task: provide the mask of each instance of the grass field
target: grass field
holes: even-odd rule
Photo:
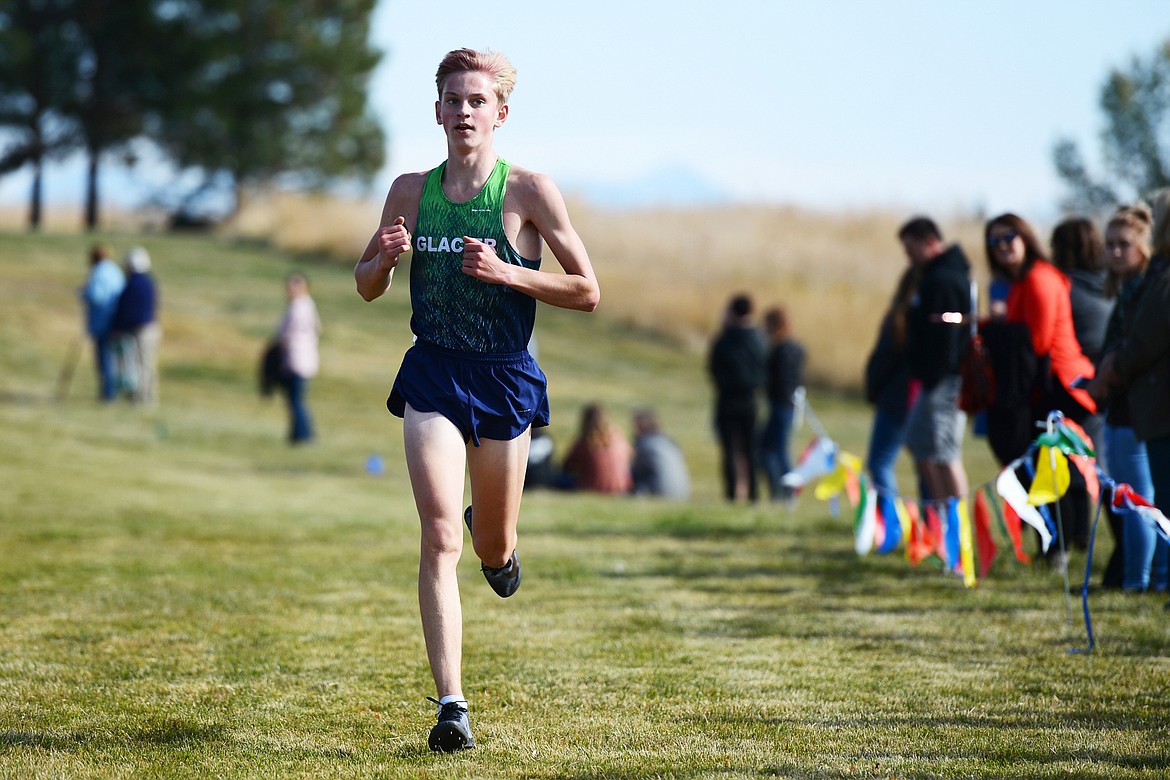
[[[432,756],[424,743],[434,712],[416,605],[417,523],[402,465],[400,425],[381,405],[409,336],[405,287],[370,305],[357,298],[349,268],[248,243],[200,238],[106,235],[120,250],[139,240],[152,252],[163,298],[162,402],[157,410],[98,405],[88,350],[62,399],[59,380],[81,331],[75,288],[83,281],[87,237],[3,233],[0,247],[0,776],[18,778],[240,777],[665,778],[1161,778],[1169,775],[1170,618],[1162,596],[1091,595],[1098,646],[1092,654],[1069,654],[1086,642],[1077,599],[1070,620],[1059,576],[999,556],[988,578],[972,591],[928,562],[914,569],[899,556],[857,558],[848,521],[806,495],[794,510],[721,503],[701,352],[691,344],[603,310],[592,316],[542,309],[538,318],[540,358],[551,380],[555,441],[565,450],[584,402],[600,401],[623,423],[633,408],[651,402],[688,454],[696,496],[684,504],[536,492],[527,495],[520,529],[526,581],[517,596],[502,602],[486,587],[469,547],[461,566],[465,624],[464,678],[479,747],[458,756]],[[286,447],[284,409],[256,393],[256,361],[283,308],[282,277],[294,266],[307,269],[324,322],[323,372],[311,391],[320,440],[306,449]],[[820,419],[846,450],[864,453],[870,410],[846,394],[818,391],[811,398]],[[968,439],[966,463],[975,484],[993,477],[984,441]],[[369,455],[383,457],[385,474],[367,473]],[[1096,551],[1101,562],[1112,545],[1104,530]]]

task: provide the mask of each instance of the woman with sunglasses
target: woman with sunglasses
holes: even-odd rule
[[[1019,455],[1024,453],[1051,411],[1058,410],[1067,418],[1079,424],[1097,411],[1096,401],[1079,385],[1094,376],[1095,366],[1083,353],[1074,329],[1070,295],[1071,284],[1069,278],[1048,261],[1034,231],[1023,218],[1006,212],[988,221],[985,227],[985,245],[991,272],[1003,276],[1011,282],[1006,305],[1006,321],[1027,325],[1033,353],[1039,362],[1036,384],[1031,389],[1029,433],[1018,443]],[[1066,564],[1067,539],[1081,546],[1087,545],[1088,504],[1083,481],[1073,474],[1073,484],[1061,505],[1063,540],[1049,551],[1054,568]]]
[[[1007,301],[1006,320],[1028,325],[1034,354],[1043,362],[1047,362],[1050,381],[1044,382],[1032,399],[1035,420],[1045,420],[1049,412],[1057,408],[1068,418],[1079,423],[1096,411],[1096,403],[1077,380],[1088,380],[1094,376],[1094,366],[1082,351],[1074,329],[1071,306],[1069,278],[1047,260],[1040,243],[1028,223],[1015,214],[1005,213],[989,221],[985,228],[987,255],[992,272],[1001,274],[1012,282]]]

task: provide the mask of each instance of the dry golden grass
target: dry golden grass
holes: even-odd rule
[[[751,293],[760,310],[782,304],[789,312],[797,338],[808,347],[810,380],[835,387],[858,387],[862,365],[905,260],[895,234],[907,215],[884,212],[829,214],[787,207],[728,207],[612,213],[582,208],[573,209],[575,222],[585,240],[603,286],[603,305],[608,312],[637,326],[658,329],[700,348],[718,327],[726,300],[737,292]],[[982,226],[972,219],[946,221],[939,218],[942,229],[969,248],[979,247]],[[983,273],[979,255],[971,258],[977,274]]]
[[[618,211],[603,210],[581,203],[570,203],[572,217],[589,250],[602,288],[602,313],[635,327],[655,330],[700,352],[718,327],[727,298],[740,291],[751,293],[761,310],[777,304],[787,307],[796,335],[809,351],[809,380],[823,386],[855,390],[880,319],[905,261],[895,233],[908,214],[882,210],[830,213],[784,206],[736,206]],[[381,210],[381,200],[269,191],[247,193],[241,211],[220,232],[229,237],[263,241],[283,251],[327,256],[345,264],[354,262],[376,226]],[[977,279],[986,277],[981,241],[982,223],[974,217],[935,214],[945,234],[965,246]],[[135,214],[109,213],[107,224],[123,231],[135,228]],[[51,228],[67,224],[76,229],[80,214],[52,213],[47,221]],[[0,225],[20,224],[21,213],[0,214]],[[138,228],[154,221],[138,215]]]
[[[850,390],[860,386],[860,374],[883,312],[905,262],[895,232],[909,214],[881,211],[830,213],[780,206],[731,206],[619,211],[602,210],[582,203],[570,203],[571,218],[587,245],[603,291],[601,311],[635,327],[657,330],[700,351],[718,327],[727,298],[743,290],[754,296],[760,310],[776,304],[787,307],[797,337],[808,348],[810,382]],[[380,202],[283,193],[253,194],[227,230],[233,235],[267,240],[280,249],[323,253],[350,262],[361,252],[380,215]],[[981,246],[982,224],[977,218],[934,215],[947,235],[967,248],[977,279],[986,276]]]
[[[367,198],[349,198],[323,194],[280,191],[245,192],[241,207],[232,220],[221,229],[222,234],[233,237],[262,239],[281,250],[322,254],[354,263],[377,226],[381,211],[381,202]]]
[[[100,211],[100,221],[104,232],[125,233],[152,232],[165,222],[165,216],[161,212],[105,207]],[[48,205],[42,213],[42,230],[49,233],[61,233],[68,234],[84,232],[84,211],[80,205]],[[1,204],[0,209],[0,230],[19,231],[26,229],[28,224],[28,210],[26,205]]]

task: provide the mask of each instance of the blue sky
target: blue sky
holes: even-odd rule
[[[1052,169],[1051,148],[1061,135],[1076,139],[1091,162],[1096,162],[1102,121],[1097,95],[1109,69],[1149,55],[1170,33],[1170,12],[1164,0],[1042,0],[1022,1],[832,0],[813,2],[737,0],[689,5],[673,1],[596,0],[573,4],[531,0],[404,2],[382,0],[375,15],[374,42],[387,54],[374,79],[371,98],[389,133],[389,164],[378,176],[374,196],[380,198],[395,173],[431,167],[445,155],[443,136],[433,119],[434,69],[446,50],[462,46],[505,51],[520,71],[509,120],[497,134],[497,150],[517,164],[552,174],[564,190],[611,198],[616,206],[643,196],[647,181],[681,180],[679,192],[709,192],[734,200],[793,204],[825,209],[889,207],[940,212],[956,209],[1014,210],[1040,218],[1054,207],[1063,190]],[[56,201],[75,197],[82,168],[55,171],[47,195]],[[11,176],[0,181],[0,203],[21,204],[28,185]],[[111,175],[103,190],[107,197],[134,197],[135,184]]]

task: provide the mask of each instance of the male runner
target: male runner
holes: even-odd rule
[[[430,171],[399,175],[388,192],[379,227],[355,267],[357,290],[369,302],[387,292],[402,254],[411,251],[410,286],[415,345],[407,351],[386,405],[403,419],[406,461],[421,525],[419,601],[428,659],[437,689],[438,721],[427,740],[432,750],[450,752],[474,746],[461,680],[462,616],[456,571],[463,544],[462,522],[467,522],[486,579],[501,598],[513,595],[522,574],[516,549],[518,517],[532,427],[549,424],[545,376],[527,349],[534,325],[536,302],[589,312],[598,306],[599,290],[586,249],[571,223],[562,196],[549,177],[510,165],[493,152],[494,132],[506,122],[516,71],[503,54],[462,49],[448,53],[438,67],[436,117],[447,138],[447,160]],[[565,273],[539,271],[542,239]],[[464,467],[471,481],[471,505],[463,512]]]

